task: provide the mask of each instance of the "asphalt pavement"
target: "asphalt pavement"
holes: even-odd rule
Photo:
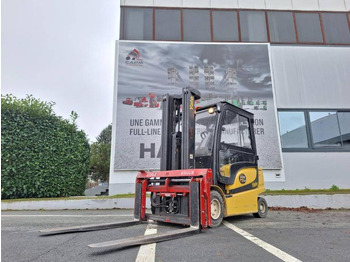
[[[146,246],[116,250],[112,248],[93,249],[88,247],[89,244],[143,235],[150,227],[143,224],[125,228],[112,229],[100,231],[40,237],[39,230],[52,228],[132,220],[132,210],[67,210],[65,211],[10,211],[2,212],[1,237],[1,261],[11,262],[32,261],[166,261],[281,261],[281,257],[285,261],[350,261],[350,210],[337,211],[333,210],[312,212],[278,211],[269,211],[268,217],[264,219],[255,218],[251,215],[239,216],[226,219],[226,224],[192,236]],[[163,232],[182,227],[160,223],[150,226],[152,231]],[[226,225],[234,225],[235,231]]]

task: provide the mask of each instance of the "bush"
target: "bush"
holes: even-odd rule
[[[97,181],[99,180],[105,182],[109,181],[110,158],[111,150],[111,142],[112,126],[110,123],[106,128],[102,130],[98,137],[96,139],[97,141],[92,144],[91,147],[90,170],[91,175],[93,180]]]
[[[18,99],[11,95],[2,96],[1,103],[2,108],[1,117],[1,144],[2,148],[1,163],[2,198],[6,199],[13,198],[57,197],[62,196],[83,195],[85,189],[89,167],[90,147],[84,131],[78,131],[75,122],[77,117],[76,113],[72,112],[71,117],[71,122],[55,115],[53,108],[54,102],[44,102],[29,96],[24,99]]]
[[[339,187],[333,184],[331,188],[330,189],[330,190],[335,191],[341,190],[339,188]]]

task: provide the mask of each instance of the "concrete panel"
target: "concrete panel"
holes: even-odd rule
[[[68,200],[35,201],[25,201],[3,202],[1,204],[1,211],[16,210],[63,210],[86,209],[116,209],[114,208],[130,209],[134,209],[134,198],[116,198],[114,199],[104,199]],[[350,194],[335,194],[333,195],[264,195],[269,207],[288,207],[295,208],[305,206],[310,208],[325,209],[329,207],[334,208],[343,208],[350,209]],[[146,197],[146,208],[151,208],[150,199]],[[133,217],[131,213],[129,217]]]
[[[327,11],[346,11],[345,4],[344,0],[319,0],[319,4],[320,10]]]
[[[208,8],[212,5],[210,5],[210,0],[183,0],[183,7],[193,7]]]
[[[153,0],[124,0],[124,5],[129,6],[153,6]]]
[[[105,209],[126,208],[124,209],[134,208],[134,198],[115,198],[113,199],[96,199],[64,200],[32,201],[25,201],[3,202],[1,204],[1,210],[60,210],[91,209]],[[151,207],[149,198],[146,198],[146,209]]]
[[[350,64],[350,47],[327,47],[305,46],[271,46],[271,63],[273,75],[277,108],[340,108],[349,109],[349,104],[350,90],[347,83],[350,83],[350,76],[349,72]]]
[[[309,208],[324,209],[328,208],[343,209],[350,209],[350,194],[337,194],[335,195],[288,195],[290,196],[284,195],[280,195],[276,196],[268,195],[264,196],[267,202],[269,207],[281,207],[296,208],[305,206]]]
[[[319,5],[318,0],[292,0],[292,4],[293,10],[315,10],[315,11],[319,10]]]
[[[182,2],[184,1],[180,0],[154,0],[154,6],[171,7],[182,7]]]
[[[238,0],[211,0],[211,8],[238,8]]]
[[[292,0],[265,0],[266,4],[266,9],[270,9],[287,10],[292,10]]]
[[[329,189],[333,184],[338,186],[339,188],[344,189],[350,188],[349,169],[350,171],[350,152],[320,152],[314,153],[310,152],[300,153],[289,153],[285,152],[283,155],[285,178],[286,182],[266,182],[265,187],[272,190],[276,189],[303,189],[307,188],[314,189]]]
[[[113,171],[110,176],[109,183],[109,194],[110,196],[118,194],[122,194],[133,193],[135,192],[135,182],[136,176],[138,172],[136,171]]]
[[[239,8],[256,9],[266,9],[265,2],[265,0],[238,0],[238,6]]]

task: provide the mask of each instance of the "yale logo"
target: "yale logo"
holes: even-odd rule
[[[240,183],[242,184],[246,183],[246,178],[245,174],[240,174],[239,179]]]

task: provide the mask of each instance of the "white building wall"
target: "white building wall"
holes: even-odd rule
[[[299,152],[298,153],[286,152],[282,154],[284,163],[285,182],[265,182],[265,187],[269,189],[303,189],[307,188],[312,189],[329,189],[333,184],[338,186],[340,188],[350,188],[350,152],[321,152],[313,153],[307,152],[303,153]]]
[[[277,108],[336,109],[350,109],[350,48],[346,46],[340,47],[284,45],[273,45],[271,49],[271,60]],[[281,172],[277,170],[266,170],[265,175],[267,189],[278,189],[329,188],[334,184],[342,188],[350,188],[350,152],[318,152],[292,153],[286,152],[282,154],[285,169]],[[270,9],[283,10],[350,11],[350,0],[207,0],[203,1],[197,0],[121,0],[121,6],[152,6],[212,8]],[[115,140],[115,136],[112,140],[112,147],[110,185],[110,194],[117,194],[134,192],[134,183],[137,171],[113,171]],[[115,123],[116,105],[114,105],[113,128],[117,128]]]
[[[270,47],[271,55],[271,60],[277,108],[298,109],[350,109],[350,47],[292,46],[278,45]],[[305,187],[317,189],[324,188],[329,188],[334,184],[341,188],[350,188],[350,152],[283,152],[283,157],[285,182],[267,182],[266,187],[270,189],[304,189]]]
[[[342,109],[350,109],[350,48],[347,46],[340,47],[312,46],[298,46],[274,45],[270,47],[271,53],[271,60],[274,83],[277,108],[289,108]]]

